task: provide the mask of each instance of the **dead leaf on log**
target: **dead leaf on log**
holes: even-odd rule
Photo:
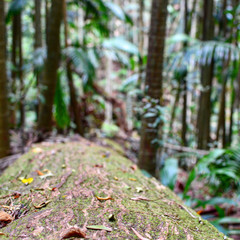
[[[0,232],[0,236],[5,236],[6,234],[2,232]]]
[[[48,201],[40,203],[40,204],[36,206],[33,204],[33,205],[36,209],[40,209],[48,205],[51,201],[52,200],[48,200]]]
[[[85,231],[77,227],[72,227],[68,229],[63,232],[61,240],[62,239],[66,239],[74,237],[77,238],[85,238],[86,236],[86,235]]]
[[[137,165],[133,165],[130,167],[133,171],[137,170]]]
[[[15,219],[13,217],[4,211],[0,211],[0,224],[1,222],[4,226],[13,221]]]
[[[129,178],[129,180],[133,181],[137,181],[137,179],[133,178]]]
[[[101,225],[88,225],[90,226],[86,226],[86,228],[94,230],[105,230],[109,232],[113,231],[112,230],[111,228]]]
[[[133,231],[140,240],[149,240],[151,239],[147,238],[144,237],[133,228],[132,229]]]
[[[99,168],[103,168],[103,165],[97,164],[95,164],[94,167]]]
[[[39,176],[43,176],[44,175],[41,171],[37,170],[36,171],[38,175]]]
[[[96,198],[100,201],[114,200],[111,196],[103,198],[104,197],[100,197],[96,196]]]

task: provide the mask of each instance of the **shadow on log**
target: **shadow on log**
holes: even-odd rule
[[[9,168],[3,174],[0,178],[1,195],[0,200],[0,222],[2,239],[49,239],[53,240],[73,238],[103,239],[157,239],[162,240],[166,239],[213,240],[227,239],[208,222],[202,219],[192,210],[184,206],[182,202],[176,195],[153,178],[146,178],[137,167],[128,160],[112,149],[102,147],[83,139],[81,141],[62,144],[43,143],[35,146],[26,154],[19,159]]]

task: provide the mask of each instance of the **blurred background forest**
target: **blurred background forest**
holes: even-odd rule
[[[0,170],[10,163],[8,155],[17,156],[28,149],[32,144],[43,140],[54,141],[76,140],[80,136],[106,143],[108,139],[113,139],[124,147],[129,158],[140,166],[146,176],[156,176],[165,185],[171,188],[202,216],[209,220],[223,232],[230,235],[235,239],[240,239],[240,184],[240,73],[239,69],[240,57],[240,0],[235,0],[107,0],[0,0],[0,159]]]

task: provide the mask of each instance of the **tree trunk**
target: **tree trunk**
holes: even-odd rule
[[[71,63],[69,59],[67,59],[66,66],[67,77],[68,83],[69,88],[70,98],[71,109],[73,113],[73,119],[76,126],[76,132],[79,134],[83,136],[84,134],[82,118],[80,111],[79,104],[77,100],[76,91],[74,84],[72,72],[71,67]],[[67,14],[67,0],[64,0],[63,16],[64,22],[65,43],[65,47],[66,49],[69,45],[68,41],[68,33]]]
[[[164,55],[164,45],[165,41],[166,29],[167,7],[168,1],[162,0],[153,0],[152,6],[151,17],[151,23],[149,37],[148,60],[147,65],[146,80],[145,85],[146,97],[150,97],[150,101],[158,101],[161,105],[162,91],[162,78]],[[157,161],[156,157],[157,153],[157,147],[153,144],[153,140],[158,139],[159,135],[158,133],[159,129],[148,126],[155,121],[156,117],[150,118],[146,118],[145,119],[143,115],[142,122],[141,135],[141,139],[139,157],[139,166],[152,174],[156,174]]]
[[[34,21],[35,29],[35,34],[34,45],[35,51],[36,51],[42,48],[42,16],[41,12],[42,6],[42,0],[35,0],[35,17]],[[40,92],[39,85],[41,84],[42,78],[42,73],[41,69],[35,69],[36,78],[36,82],[38,93]],[[40,98],[38,97],[36,105],[36,118],[38,122],[39,114],[39,106]]]
[[[138,43],[140,56],[139,59],[139,69],[138,74],[139,72],[138,83],[140,89],[143,83],[142,72],[143,74],[143,66],[144,48],[144,0],[138,0],[139,8],[138,25],[139,25],[138,28],[139,33],[138,34]]]
[[[5,18],[5,14],[4,1],[0,1],[0,158],[6,156],[10,153],[9,132],[9,122],[8,101],[7,84],[6,63],[6,37]]]
[[[18,48],[19,52],[18,73],[20,89],[20,99],[19,104],[20,116],[20,120],[19,124],[21,129],[24,129],[25,125],[25,103],[24,105],[25,99],[25,92],[24,90],[25,88],[23,76],[23,57],[22,38],[22,14],[20,11],[20,13],[16,15],[19,23],[18,26],[19,28],[18,33],[19,31],[18,38]]]
[[[110,148],[102,147],[82,138],[80,141],[53,145],[43,143],[16,161],[0,178],[0,185],[4,184],[0,195],[1,211],[7,210],[9,219],[14,215],[14,220],[1,230],[4,239],[49,239],[54,240],[67,239],[71,237],[91,239],[154,239],[158,240],[199,239],[203,240],[218,239],[230,240],[221,233],[208,222],[204,220],[195,212],[187,207],[183,203],[176,195],[153,178],[147,178],[127,159],[120,154],[123,150],[118,144],[114,143],[116,151]],[[34,180],[27,186],[18,179],[20,174]],[[47,174],[43,172],[46,167],[49,172]],[[136,191],[136,185],[142,192]],[[93,225],[97,225],[93,231]]]
[[[198,149],[207,149],[210,147],[208,146],[210,139],[210,131],[211,109],[211,96],[212,84],[214,65],[213,58],[211,64],[207,65],[207,62],[201,69],[201,82],[202,88],[200,96],[199,104],[198,117],[197,130],[198,128]],[[213,0],[204,0],[204,6],[203,37],[203,41],[212,40],[214,35],[214,29],[213,8],[214,4]]]
[[[187,107],[188,100],[187,96],[188,97],[187,93],[188,89],[187,82],[187,65],[186,68],[186,74],[184,74],[183,85],[183,101],[182,120],[182,133],[181,131],[182,144],[183,146],[187,146],[187,137],[186,139],[187,131],[187,113],[188,105]],[[188,10],[188,0],[185,0],[184,3],[184,32],[187,36],[188,35],[191,29],[188,29],[188,20],[189,15]],[[184,48],[187,48],[187,43],[184,43]]]
[[[59,65],[60,59],[60,28],[63,15],[63,0],[52,0],[51,10],[50,11],[48,21],[47,44],[47,58],[45,63],[44,70],[42,85],[42,95],[45,101],[40,103],[40,111],[38,127],[39,130],[45,132],[51,131],[52,127],[52,111],[57,79],[57,73]]]

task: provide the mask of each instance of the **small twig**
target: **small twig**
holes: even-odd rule
[[[140,240],[149,240],[151,239],[147,238],[144,237],[133,228],[132,229],[133,231]]]
[[[198,217],[193,215],[184,205],[181,205],[179,204],[181,208],[182,208],[192,217],[197,219]]]
[[[72,171],[69,172],[61,178],[61,182],[54,187],[54,190],[56,188],[57,189],[61,188],[70,176],[72,173]]]

